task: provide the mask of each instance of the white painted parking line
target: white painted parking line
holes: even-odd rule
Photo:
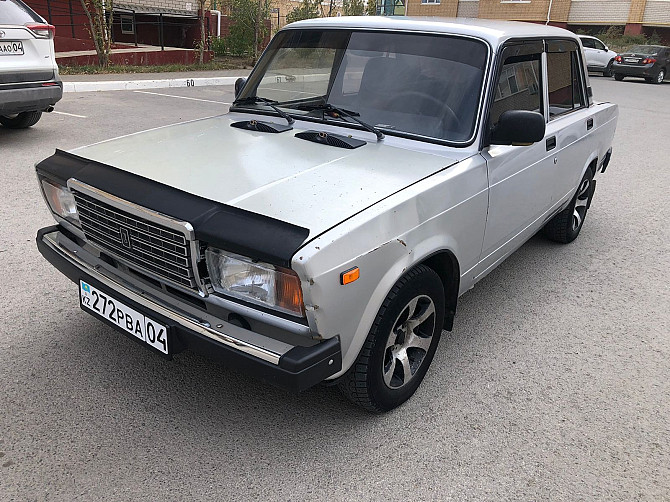
[[[138,93],[154,95],[174,98],[190,100],[197,101],[213,103],[224,105],[231,105],[232,103],[223,102],[212,100],[182,96],[159,93],[147,91],[132,91]]]
[[[75,114],[59,111],[54,110],[51,113],[68,116],[79,118],[89,118],[86,116]]]

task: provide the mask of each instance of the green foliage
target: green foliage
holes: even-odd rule
[[[209,44],[210,48],[214,53],[215,56],[224,56],[227,52],[226,41],[224,38],[212,37]]]
[[[594,35],[601,40],[611,49],[617,52],[624,52],[631,47],[635,45],[653,45],[660,44],[661,40],[659,35],[655,32],[649,37],[643,34],[637,35],[625,35],[623,27],[618,26],[610,26],[609,28]]]
[[[368,0],[367,6],[366,9],[366,14],[370,16],[374,16],[377,15],[377,5],[376,0]]]
[[[365,14],[365,5],[363,0],[343,0],[343,14],[346,16],[359,16]]]
[[[319,17],[319,0],[302,0],[301,4],[293,9],[286,17],[287,23],[290,23],[306,19],[309,19]]]
[[[238,56],[245,55],[255,55],[257,51],[255,44],[257,35],[259,42],[263,40],[267,34],[267,29],[265,22],[269,14],[269,4],[268,0],[232,0],[231,5],[231,19],[232,23],[230,28],[229,35],[220,43],[219,48],[232,55]]]

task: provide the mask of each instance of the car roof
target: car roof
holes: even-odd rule
[[[578,39],[577,35],[567,30],[555,27],[532,23],[466,18],[415,17],[403,16],[343,16],[341,17],[319,18],[300,21],[287,25],[284,30],[308,28],[393,30],[465,35],[483,39],[490,43],[494,50],[505,41],[511,38],[529,38],[534,37]]]

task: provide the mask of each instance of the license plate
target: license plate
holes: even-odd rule
[[[630,63],[636,63],[640,60],[637,58],[624,58],[624,61]]]
[[[82,307],[95,313],[165,354],[168,354],[168,332],[167,327],[140,313],[85,282],[80,280],[80,295]]]
[[[23,43],[20,41],[2,41],[0,44],[0,55],[23,55],[24,53]]]

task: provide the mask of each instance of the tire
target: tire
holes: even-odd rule
[[[614,77],[616,81],[623,81],[624,77],[624,75],[618,74],[614,74]]]
[[[607,66],[603,72],[603,77],[611,77],[613,76],[612,67],[613,61],[610,61]]]
[[[428,267],[419,264],[401,277],[393,287],[382,304],[364,344],[355,362],[338,384],[343,394],[351,401],[369,411],[379,413],[396,408],[412,396],[424,378],[438,345],[444,320],[445,300],[443,285],[438,275]],[[413,336],[407,336],[409,329]]]
[[[566,244],[575,240],[579,234],[584,223],[586,216],[594,191],[593,171],[589,168],[584,175],[575,194],[568,207],[553,217],[543,228],[543,232],[546,237],[553,241]]]
[[[23,112],[13,116],[0,116],[0,124],[8,128],[15,129],[21,129],[30,127],[37,123],[40,120],[42,113],[41,111],[34,111],[32,112]]]
[[[665,69],[661,69],[657,75],[656,78],[651,81],[652,83],[657,84],[662,84],[665,78]]]

